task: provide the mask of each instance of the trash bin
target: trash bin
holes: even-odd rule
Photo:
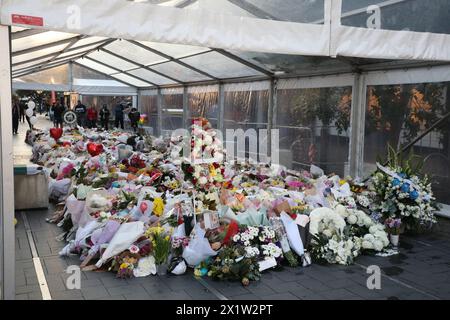
[[[36,165],[14,166],[14,190],[15,210],[24,210],[48,208],[49,204],[48,187],[48,181],[43,168]]]

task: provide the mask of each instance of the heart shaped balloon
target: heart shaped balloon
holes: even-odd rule
[[[50,134],[52,138],[56,141],[59,140],[59,137],[60,139],[63,133],[63,129],[61,128],[51,128],[50,130]]]
[[[102,144],[88,143],[87,146],[87,150],[89,154],[93,157],[97,156],[103,152],[103,146]]]

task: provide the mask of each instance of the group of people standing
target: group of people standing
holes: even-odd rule
[[[100,125],[104,130],[108,130],[111,116],[111,112],[106,104],[104,104],[98,113],[97,108],[93,105],[88,108],[79,100],[73,110],[77,117],[77,123],[79,127],[97,128],[98,126],[97,122],[100,121]],[[114,116],[114,123],[116,128],[124,129],[124,124],[125,114],[127,114],[132,128],[135,132],[137,131],[139,122],[141,116],[139,111],[134,107],[124,102],[121,102],[116,105],[113,110]],[[18,134],[19,121],[27,121],[31,129],[33,129],[30,119],[26,114],[26,103],[15,100],[13,103],[12,113],[13,117],[13,134]],[[53,122],[54,127],[59,128],[63,128],[64,120],[64,115],[68,108],[58,100],[50,106],[49,111],[50,118]]]
[[[77,116],[77,122],[78,126],[92,128],[97,128],[97,121],[100,120],[101,127],[105,130],[109,130],[109,124],[111,113],[107,105],[104,104],[99,113],[94,106],[87,108],[87,107],[79,101],[75,107],[74,111]],[[124,122],[125,114],[127,113],[130,120],[131,126],[135,132],[137,131],[138,125],[140,118],[140,114],[134,106],[133,108],[128,104],[121,102],[114,107],[114,113],[115,127],[118,128],[124,129]]]

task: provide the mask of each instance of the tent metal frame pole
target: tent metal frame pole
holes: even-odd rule
[[[12,40],[16,40],[27,37],[43,33],[48,32],[48,30],[36,29],[26,29],[28,30],[24,30],[15,32],[14,31],[11,35]]]
[[[168,55],[162,52],[142,44],[134,40],[125,40],[133,44],[151,52],[160,56],[170,61],[167,62],[174,62],[189,69],[205,76],[211,79],[219,81],[220,79],[208,73],[190,65],[178,59]]]
[[[365,122],[365,117],[367,101],[367,91],[366,78],[364,74],[356,73],[354,79],[354,83],[352,89],[351,121],[350,125],[351,131],[349,149],[349,175],[356,178],[360,178],[363,176],[364,156],[364,144]]]
[[[276,122],[277,102],[278,98],[277,94],[278,88],[277,90],[278,81],[276,78],[272,78],[270,83],[269,98],[268,114],[267,135],[267,149],[268,157],[272,158],[271,157],[272,153],[272,130],[276,126]]]
[[[85,36],[81,35],[80,35],[66,39],[61,40],[33,47],[17,51],[12,53],[13,57],[29,53],[53,47],[70,43],[76,39],[80,40]]]
[[[224,122],[224,118],[225,98],[225,90],[224,85],[223,83],[219,83],[219,88],[218,99],[219,105],[218,124],[218,130],[221,131],[224,136],[225,136],[225,132],[224,131],[225,127]]]
[[[12,68],[13,67],[20,65],[29,63],[34,61],[38,61],[48,57],[49,59],[53,56],[58,53],[63,54],[63,53],[67,53],[78,50],[95,45],[99,44],[100,45],[106,42],[108,42],[104,40],[103,40],[92,43],[83,45],[73,48],[73,47],[65,51],[63,50],[57,52],[44,55],[38,57],[12,64]],[[89,49],[84,52],[79,52],[81,53],[74,54],[74,56],[82,55],[91,50],[92,49]]]
[[[184,8],[198,1],[199,0],[185,0],[175,6],[178,8]]]
[[[73,63],[71,60],[68,64],[68,77],[70,92],[73,92]],[[71,107],[70,105],[69,108]]]
[[[226,57],[257,71],[271,78],[275,76],[274,73],[254,64],[231,53],[225,50],[216,48],[210,48],[214,51],[221,54]]]
[[[0,200],[0,228],[2,228],[0,235],[1,246],[0,247],[1,299],[10,300],[15,300],[15,244],[14,213],[15,207],[14,202],[14,198],[11,194],[14,190],[13,138],[12,133],[12,89],[11,66],[11,40],[10,35],[11,27],[0,25],[0,57]]]
[[[53,66],[58,65],[61,63],[67,63],[74,60],[74,59],[78,59],[79,55],[77,56],[65,57],[57,60],[52,63],[53,64],[46,65],[40,64],[15,70],[13,72],[13,78],[15,78],[17,74],[30,73],[38,72],[42,70],[46,70],[50,68],[49,67]]]
[[[190,118],[189,101],[189,97],[188,86],[184,86],[183,91],[183,128],[188,128],[189,126],[188,121]]]
[[[254,5],[250,3],[245,0],[229,0],[227,1],[235,5],[258,18],[265,19],[280,21],[285,21],[287,20],[283,19],[274,16]]]
[[[157,132],[156,136],[162,136],[162,118],[163,100],[161,88],[158,88],[157,91]]]
[[[128,75],[130,77],[134,78],[138,80],[152,85],[157,86],[157,85],[149,81],[134,75],[116,68],[110,65],[88,56],[85,56],[82,58],[87,59],[99,64],[116,71],[120,74],[121,73]],[[115,75],[115,73],[108,76],[112,77],[111,76],[111,75]]]
[[[47,62],[46,62],[43,64],[44,66],[51,63],[52,62],[58,59],[59,56],[64,53],[72,47],[82,39],[85,39],[89,37],[83,35],[81,39],[75,39],[68,44],[62,51],[57,53]]]
[[[73,63],[81,67],[85,68],[94,72],[99,73],[106,76],[112,80],[122,83],[128,86],[133,88],[137,88],[137,87],[125,81],[118,79],[114,78],[107,74],[94,69],[79,63],[77,61],[73,61]]]
[[[103,48],[99,49],[106,53],[116,57],[125,61],[131,64],[133,64],[140,68],[144,69],[159,75],[171,80],[177,83],[184,85],[185,83],[182,81],[178,79],[169,76],[156,70],[141,64],[117,54],[107,49]]]
[[[15,78],[13,79],[28,75],[54,68],[60,66],[67,64],[70,60],[66,61],[64,61],[52,64],[45,67],[38,67],[24,71],[13,74],[13,76],[11,77]]]

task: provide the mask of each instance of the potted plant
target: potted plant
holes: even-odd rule
[[[399,241],[399,237],[401,229],[402,223],[401,224],[401,219],[397,218],[389,218],[385,220],[385,225],[390,237],[390,241],[393,246],[397,248]]]

